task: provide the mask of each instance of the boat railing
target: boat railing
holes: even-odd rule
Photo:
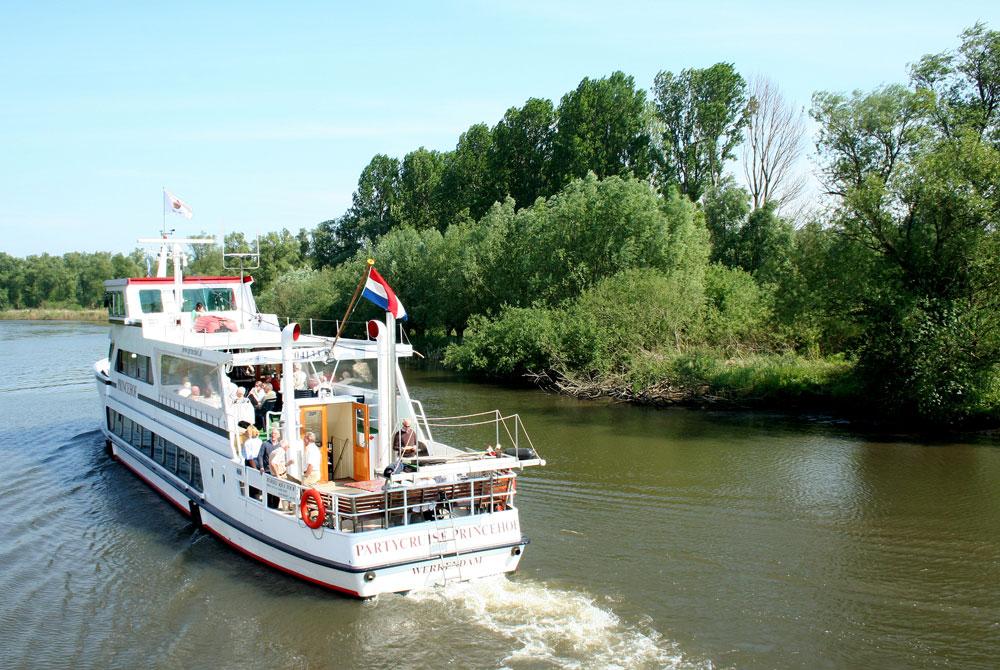
[[[415,486],[389,483],[377,491],[362,491],[347,493],[318,490],[325,508],[326,516],[323,526],[340,532],[357,533],[416,524],[427,521],[504,511],[514,507],[515,475],[511,472],[494,472],[487,475],[457,479],[451,482],[437,482],[424,486]],[[264,473],[250,467],[238,466],[237,473],[243,495],[253,497],[263,504],[271,497],[281,500],[276,513],[288,514],[300,521],[300,509],[303,493],[308,487]],[[307,499],[307,507],[315,511],[315,505]]]
[[[160,393],[159,398],[160,404],[211,425],[220,428],[227,429],[226,417],[221,409],[198,401],[182,398],[170,393]]]
[[[422,404],[419,400],[411,399],[411,403],[418,427],[419,430],[425,435],[428,442],[433,442],[433,437],[426,413]]]
[[[518,458],[522,448],[529,448],[537,455],[532,442],[518,414],[503,415],[498,409],[478,413],[446,417],[424,417],[424,422],[429,434],[430,428],[438,428],[450,433],[464,430],[471,431],[480,430],[480,436],[485,438],[487,435],[492,438],[492,444],[485,445],[500,453],[505,447],[513,447]],[[454,439],[447,441],[453,444],[460,443],[470,444],[468,439]]]
[[[292,322],[299,323],[303,333],[307,333],[311,336],[324,337],[334,337],[343,328],[342,337],[350,337],[363,340],[371,339],[367,329],[367,321],[350,320],[344,321],[339,319],[335,320],[312,318],[297,319],[293,317],[285,317],[279,316],[277,325],[279,328]],[[402,323],[398,323],[398,341],[409,344],[409,340]]]

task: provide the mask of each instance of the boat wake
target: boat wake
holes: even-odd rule
[[[442,588],[411,593],[407,599],[448,609],[459,617],[467,616],[471,623],[510,640],[515,646],[500,662],[500,668],[686,668],[703,667],[685,660],[675,645],[653,629],[641,630],[624,622],[608,607],[595,603],[593,598],[583,593],[548,587],[539,583],[520,579],[513,581],[504,576],[470,582],[454,583]]]

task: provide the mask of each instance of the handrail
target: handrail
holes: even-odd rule
[[[496,428],[495,444],[499,446],[501,435],[501,426],[506,437],[516,449],[520,449],[520,441],[522,434],[531,450],[537,451],[518,414],[502,415],[499,410],[494,410],[470,414],[447,417],[425,418],[426,425],[441,428],[465,428],[495,424]],[[494,418],[486,420],[455,423],[456,420],[475,418],[490,415]],[[513,433],[511,429],[510,422],[513,422]]]
[[[432,483],[426,486],[388,486],[379,491],[346,495],[342,493],[319,491],[328,509],[325,527],[338,532],[358,533],[411,524],[411,515],[430,511],[436,517],[442,505],[450,513],[465,512],[468,517],[512,507],[515,494],[513,482],[516,476],[512,471],[442,483]],[[265,502],[268,494],[275,495],[293,504],[291,519],[298,519],[297,511],[304,489],[309,488],[239,464],[235,464],[243,495],[249,495],[250,489],[259,490],[261,503]],[[368,527],[374,517],[381,517],[377,526]],[[401,499],[399,503],[393,505],[393,498]],[[287,512],[272,510],[283,515]],[[461,490],[463,495],[453,495]]]

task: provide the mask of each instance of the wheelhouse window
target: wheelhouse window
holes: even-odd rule
[[[201,303],[207,311],[231,311],[236,309],[235,292],[230,288],[198,288],[194,289],[184,289],[183,294],[184,301],[182,311],[193,311],[197,304]]]
[[[153,384],[152,366],[151,357],[119,349],[117,353],[115,367],[116,372],[123,374],[143,382]]]
[[[105,305],[108,309],[109,317],[114,318],[124,318],[126,315],[126,309],[124,292],[120,291],[109,291],[105,293]]]
[[[143,313],[163,313],[163,307],[162,292],[159,290],[139,290],[139,296],[140,308]]]

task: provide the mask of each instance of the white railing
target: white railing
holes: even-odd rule
[[[325,527],[343,532],[357,533],[413,524],[421,521],[498,512],[513,507],[515,492],[515,475],[509,471],[425,486],[386,485],[382,491],[369,492],[359,489],[357,493],[319,492],[326,508]],[[243,496],[251,495],[266,505],[270,495],[286,503],[283,509],[275,509],[276,513],[288,514],[290,518],[299,519],[302,494],[308,487],[261,472],[251,467],[241,465],[235,470]]]
[[[498,410],[494,410],[472,414],[447,417],[423,418],[429,432],[430,427],[449,429],[475,428],[493,425],[494,448],[501,449],[506,438],[508,444],[517,449],[522,448],[522,441],[537,454],[533,444],[518,414],[513,414],[505,416]]]

